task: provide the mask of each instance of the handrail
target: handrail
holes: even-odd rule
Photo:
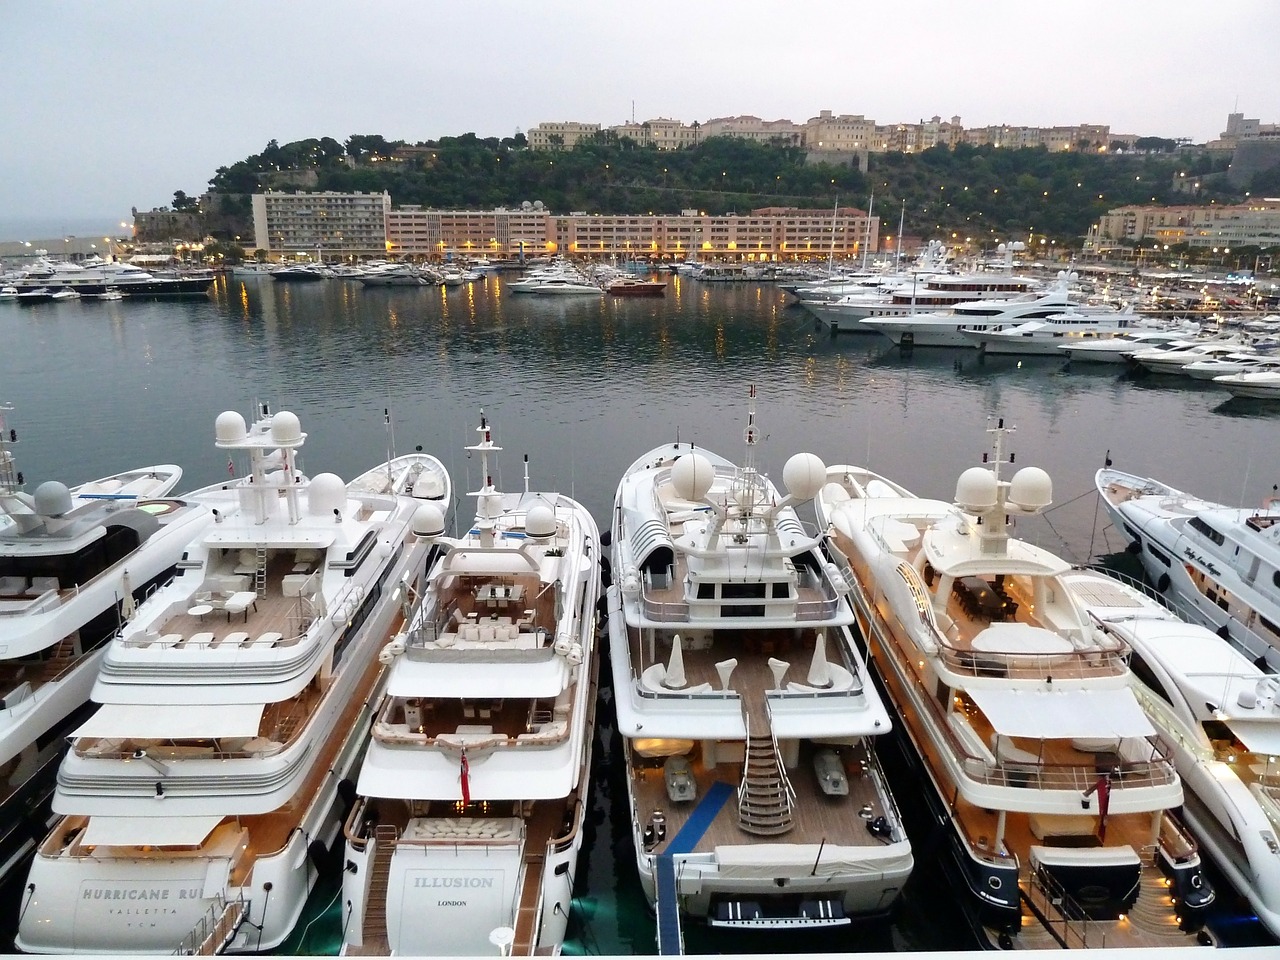
[[[175,955],[191,955],[210,956],[222,953],[234,937],[241,924],[248,916],[249,906],[240,893],[232,900],[227,900],[220,893],[174,950]]]
[[[1059,881],[1044,869],[1031,870],[1028,888],[1028,901],[1050,933],[1066,948],[1082,948],[1087,947],[1106,948],[1106,926],[1092,920],[1084,909],[1065,889]],[[1059,920],[1062,926],[1061,935],[1054,927]],[[1097,942],[1090,943],[1091,935],[1096,935]],[[1035,903],[1037,892],[1042,900]]]

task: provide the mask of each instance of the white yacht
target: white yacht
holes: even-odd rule
[[[1028,296],[1041,285],[1036,279],[992,272],[964,274],[907,274],[888,281],[877,291],[850,294],[831,302],[801,301],[802,306],[830,327],[832,332],[876,333],[874,324],[862,322],[930,315],[981,300],[1005,300],[1012,297]]]
[[[1218,378],[1245,372],[1280,371],[1280,357],[1257,353],[1228,353],[1220,356],[1192,362],[1182,367],[1181,372],[1193,379],[1217,382]]]
[[[214,518],[187,546],[176,575],[152,594],[111,642],[92,693],[99,710],[78,729],[58,774],[52,809],[62,817],[37,849],[23,893],[16,944],[25,952],[131,954],[253,952],[275,948],[290,933],[318,876],[317,859],[337,837],[351,792],[342,786],[363,752],[379,678],[378,649],[402,622],[402,602],[419,586],[430,544],[411,530],[418,510],[438,517],[439,506],[406,494],[365,494],[362,481],[349,486],[334,474],[302,475],[295,457],[306,437],[292,412],[267,414],[249,427],[237,412],[222,413],[216,421],[216,447],[230,456],[248,455],[247,475],[188,495]]]
[[[564,938],[583,838],[597,691],[596,610],[600,592],[599,537],[594,520],[582,505],[558,493],[529,491],[520,493],[504,494],[490,480],[491,457],[500,450],[482,413],[479,442],[467,450],[480,455],[482,483],[470,532],[458,538],[436,537],[442,555],[429,574],[423,599],[406,630],[382,649],[390,678],[375,711],[371,742],[356,784],[358,798],[347,820],[343,912],[347,955],[476,956],[502,946],[506,955],[558,954]]]
[[[1171,815],[1184,796],[1169,748],[1143,713],[1131,689],[1126,646],[1096,629],[1063,580],[1071,567],[1052,553],[1010,536],[1007,516],[1036,514],[1051,502],[1051,481],[1041,469],[1022,468],[1009,480],[1001,480],[1003,421],[993,428],[996,452],[989,466],[967,469],[958,480],[955,503],[917,498],[899,486],[858,466],[832,466],[817,500],[818,518],[831,528],[830,550],[851,581],[859,628],[915,752],[924,796],[946,841],[941,854],[977,932],[992,947],[1193,945],[1200,914],[1214,896],[1201,874],[1195,843]],[[1170,905],[1168,879],[1181,907]]]
[[[656,905],[662,953],[677,948],[680,914],[721,927],[775,929],[833,926],[891,910],[913,866],[911,847],[876,757],[874,739],[890,730],[890,718],[852,642],[846,583],[821,556],[822,535],[801,523],[794,508],[814,496],[825,470],[812,454],[796,454],[784,467],[785,497],[755,466],[754,386],[752,390],[743,467],[689,443],[664,443],[629,466],[617,489],[612,534],[614,583],[608,593],[610,653],[619,733],[622,737],[636,861],[644,891]]]
[[[1076,279],[1076,274],[1060,271],[1054,285],[1044,292],[1032,292],[1005,298],[970,299],[956,304],[948,310],[933,312],[913,312],[903,316],[868,317],[860,322],[862,326],[882,333],[900,346],[974,346],[968,332],[998,330],[1035,320],[1042,320],[1068,311],[1086,315],[1111,314],[1115,312],[1113,307],[1085,303],[1071,294],[1070,286]]]
[[[1108,338],[1062,342],[1059,347],[1068,357],[1071,362],[1092,363],[1127,364],[1131,354],[1142,349],[1160,347],[1196,334],[1199,329],[1198,324],[1186,322],[1176,329],[1155,330],[1131,328]]]
[[[1131,548],[1140,558],[1149,581],[1163,594],[1178,601],[1180,609],[1271,669],[1280,668],[1280,508],[1272,497],[1258,508],[1234,507],[1206,501],[1158,481],[1106,467],[1098,471],[1094,480],[1113,524],[1130,540]]]
[[[982,327],[962,330],[963,335],[984,354],[1003,355],[1017,355],[1062,356],[1061,347],[1067,343],[1083,343],[1103,341],[1134,331],[1157,331],[1162,329],[1162,322],[1134,316],[1131,308],[1083,313],[1073,310],[995,330]]]
[[[80,294],[101,294],[113,288],[132,297],[147,298],[187,297],[205,295],[214,282],[212,274],[205,273],[181,278],[156,276],[135,265],[125,262],[96,259],[83,265],[64,261],[43,261],[34,266],[27,275],[14,280],[13,284],[20,295],[47,287],[51,291],[61,288]]]
[[[1254,369],[1234,374],[1215,377],[1213,382],[1231,393],[1233,397],[1257,399],[1280,399],[1280,371],[1273,369]]]
[[[432,276],[421,268],[409,262],[388,262],[369,266],[356,277],[363,286],[415,286],[428,285],[433,282]]]
[[[1132,682],[1144,709],[1170,745],[1187,793],[1183,813],[1196,836],[1272,934],[1280,938],[1280,759],[1280,678],[1263,670],[1204,626],[1185,622],[1142,591],[1098,570],[1074,572],[1065,578],[1071,590],[1102,630],[1129,646]]]
[[[26,494],[11,446],[16,436],[3,421],[11,407],[0,405],[0,879],[30,853],[47,828],[48,803],[66,735],[90,714],[89,696],[106,644],[149,591],[171,576],[196,528],[211,519],[208,510],[168,497],[183,473],[176,465],[162,464],[125,472],[73,487],[49,480]]]
[[[1176,342],[1166,346],[1137,351],[1130,355],[1130,361],[1147,372],[1159,374],[1180,374],[1187,365],[1215,357],[1256,352],[1256,348],[1245,339],[1240,337],[1198,338],[1188,342]]]

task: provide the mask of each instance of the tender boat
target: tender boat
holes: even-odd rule
[[[52,808],[63,816],[37,850],[23,894],[16,944],[25,952],[130,954],[256,952],[277,947],[292,930],[318,875],[318,858],[336,838],[354,790],[344,785],[364,749],[381,670],[376,651],[403,623],[403,603],[419,587],[430,544],[411,529],[418,510],[438,517],[440,506],[403,492],[366,493],[366,480],[346,484],[333,473],[304,477],[295,459],[306,438],[294,414],[264,410],[252,427],[235,411],[218,416],[215,445],[230,456],[248,455],[248,474],[188,495],[214,517],[187,546],[176,575],[152,594],[111,642],[92,693],[99,710],[77,730],[59,774]]]
[[[664,281],[650,280],[624,276],[616,278],[608,283],[605,288],[606,292],[612,296],[639,297],[660,297],[665,295],[667,285]]]
[[[195,530],[211,519],[208,510],[168,496],[183,474],[177,465],[161,464],[120,473],[70,488],[51,480],[27,494],[10,445],[13,437],[3,418],[12,408],[0,407],[0,775],[0,879],[29,854],[48,826],[49,800],[66,737],[91,711],[89,696],[107,642],[148,593],[171,576]]]
[[[924,794],[944,840],[942,860],[981,939],[992,947],[1182,945],[1210,939],[1191,935],[1214,894],[1201,875],[1196,843],[1172,815],[1184,797],[1171,752],[1133,696],[1125,645],[1095,628],[1063,579],[1072,568],[1054,554],[1010,536],[1006,516],[1035,514],[1051,503],[1051,481],[1041,469],[1024,467],[1008,481],[1002,479],[1004,422],[998,422],[990,468],[973,467],[958,478],[955,503],[917,498],[900,486],[857,466],[832,466],[816,501],[819,521],[829,525],[831,554],[851,580],[859,626],[911,744]],[[1180,904],[1170,905],[1168,881]]]
[[[347,955],[476,956],[502,946],[504,955],[558,955],[565,934],[587,813],[591,749],[597,696],[596,611],[600,588],[599,537],[595,523],[584,506],[558,493],[529,491],[512,494],[501,493],[490,480],[491,457],[501,451],[482,413],[479,442],[467,449],[480,456],[482,482],[470,531],[459,537],[445,537],[442,517],[431,530],[442,556],[429,573],[423,600],[406,629],[382,649],[390,679],[375,712],[371,740],[356,786],[358,798],[347,820],[343,910]]]
[[[1147,714],[1170,745],[1187,793],[1183,813],[1200,842],[1273,935],[1280,937],[1280,729],[1280,710],[1277,706],[1280,678],[1263,670],[1204,626],[1183,621],[1137,586],[1121,582],[1112,574],[1089,570],[1067,575],[1068,587],[1101,629],[1129,646],[1134,689]]]
[[[795,508],[816,494],[826,470],[812,454],[794,455],[784,468],[785,497],[755,466],[754,390],[752,386],[743,467],[688,442],[665,443],[636,460],[623,475],[616,496],[612,533],[614,584],[608,592],[610,654],[636,861],[645,893],[656,904],[662,953],[678,950],[678,914],[719,927],[750,929],[817,928],[890,911],[913,868],[911,846],[876,756],[874,740],[891,729],[888,714],[853,644],[846,583],[821,556],[822,534],[800,522]]]
[[[1272,497],[1259,508],[1233,507],[1206,501],[1161,482],[1108,467],[1096,472],[1095,482],[1111,521],[1130,541],[1130,551],[1139,556],[1147,576],[1159,592],[1177,601],[1181,610],[1272,670],[1280,668],[1280,510]]]

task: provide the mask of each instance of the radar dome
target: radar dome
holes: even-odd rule
[[[964,471],[957,480],[956,491],[956,503],[963,509],[969,512],[979,512],[987,510],[995,506],[997,499],[997,483],[995,477],[989,470],[979,467],[973,467]]]
[[[247,436],[247,429],[244,417],[234,411],[225,411],[216,417],[215,428],[216,441],[222,443],[232,443],[242,441]]]
[[[310,514],[320,516],[332,514],[336,510],[341,511],[346,502],[346,488],[341,478],[331,473],[321,473],[312,478],[308,490],[308,509]]]
[[[685,500],[699,502],[703,500],[714,482],[715,472],[711,463],[704,456],[694,453],[678,458],[671,470],[671,479],[677,494]]]
[[[281,411],[273,416],[271,424],[271,436],[274,441],[281,444],[296,443],[302,439],[302,434],[298,417],[290,411]]]
[[[541,540],[554,536],[557,530],[557,522],[553,511],[549,506],[540,503],[534,505],[528,510],[525,520],[525,529],[526,535],[532,538]]]
[[[422,504],[416,511],[413,517],[412,524],[413,533],[420,538],[434,539],[442,536],[445,530],[445,521],[443,513],[436,504]]]
[[[40,516],[47,517],[60,517],[72,511],[72,503],[69,490],[63,483],[56,481],[46,481],[37,487],[33,495],[35,512]]]
[[[798,453],[789,458],[783,468],[783,480],[786,488],[797,500],[806,501],[814,498],[826,481],[826,466],[819,457],[811,453]]]
[[[1013,504],[1025,510],[1036,511],[1048,506],[1052,501],[1052,482],[1050,477],[1043,469],[1036,467],[1025,467],[1018,471],[1011,480],[1008,499]]]

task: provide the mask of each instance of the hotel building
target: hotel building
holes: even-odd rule
[[[389,193],[298,192],[270,192],[252,195],[252,205],[255,245],[273,257],[293,257],[301,255],[327,260],[385,255],[387,238],[386,220],[392,206]]]

